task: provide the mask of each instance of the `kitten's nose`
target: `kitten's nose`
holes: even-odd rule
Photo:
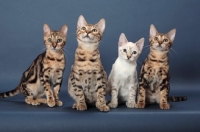
[[[52,45],[54,49],[58,46],[57,45],[56,43],[52,43],[54,44]]]
[[[127,55],[128,60],[132,57],[128,55]]]

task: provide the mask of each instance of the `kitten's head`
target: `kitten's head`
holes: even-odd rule
[[[48,50],[57,51],[61,49],[63,49],[64,46],[66,41],[66,37],[68,29],[67,25],[63,25],[61,29],[58,31],[52,31],[48,25],[46,24],[45,23],[43,27],[44,33],[44,42],[46,46],[46,47]]]
[[[166,34],[158,33],[154,25],[152,24],[150,27],[150,38],[149,40],[150,44],[150,48],[157,51],[167,52],[170,50],[170,46],[171,47],[175,37],[176,31],[176,29],[172,29],[171,31]]]
[[[102,37],[102,35],[105,29],[105,19],[101,19],[97,24],[88,24],[83,16],[81,15],[78,20],[77,26],[77,30],[76,34],[77,38],[78,39],[83,42],[86,43],[96,43],[100,41]]]
[[[133,61],[137,60],[137,59],[139,56],[143,48],[144,42],[144,38],[142,38],[135,43],[129,42],[128,41],[126,38],[125,34],[123,32],[120,36],[118,46],[119,46],[118,48],[119,56],[120,56],[124,59],[129,61]]]

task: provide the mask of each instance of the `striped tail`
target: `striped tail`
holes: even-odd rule
[[[15,96],[19,94],[20,92],[20,91],[18,87],[14,89],[13,90],[2,93],[0,93],[0,98],[5,98]]]
[[[187,96],[175,97],[176,96],[172,96],[168,97],[168,99],[169,102],[174,102],[183,101],[187,100]]]

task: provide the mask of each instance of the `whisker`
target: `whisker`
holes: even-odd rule
[[[146,49],[144,53],[148,51],[149,49],[150,48]]]
[[[146,45],[145,47],[144,45],[144,49],[146,47],[150,47],[150,45]]]
[[[169,53],[173,60],[173,57],[170,51],[169,52]]]
[[[179,54],[172,48],[169,49],[173,49],[171,50],[175,52],[173,53]]]
[[[143,64],[141,62],[137,60],[137,62],[141,65]]]

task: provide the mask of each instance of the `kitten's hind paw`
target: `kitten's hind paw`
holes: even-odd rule
[[[58,100],[57,102],[56,100],[56,105],[58,106],[62,106],[63,105],[62,101]]]
[[[138,103],[134,106],[137,108],[144,108],[145,107],[145,103]]]
[[[129,108],[134,108],[135,107],[135,103],[131,102],[126,102],[126,106]]]
[[[118,104],[119,103],[112,103],[112,102],[107,105],[111,108],[117,108]]]
[[[170,109],[170,105],[165,103],[164,104],[160,104],[160,109]]]
[[[76,107],[76,109],[82,111],[87,110],[87,105],[85,104],[81,104],[77,105],[76,103],[76,105],[74,104],[72,108]]]

